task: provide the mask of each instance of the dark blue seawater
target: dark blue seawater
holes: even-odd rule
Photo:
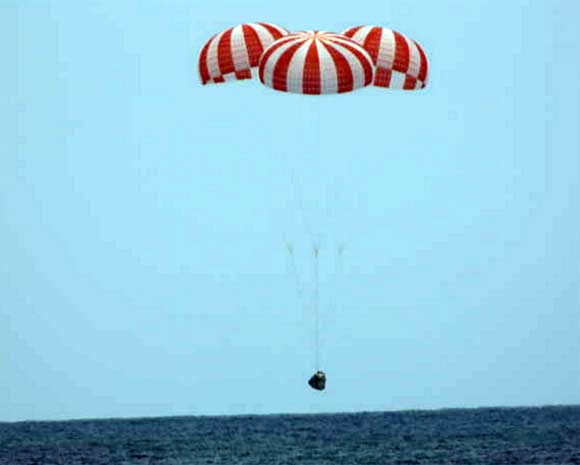
[[[168,465],[201,464],[247,465],[252,464],[352,465],[409,464],[580,464],[580,406],[533,408],[504,408],[311,415],[275,415],[220,417],[176,417],[168,418],[0,423],[0,465],[98,464],[164,464]]]

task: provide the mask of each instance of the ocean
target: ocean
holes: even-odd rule
[[[551,407],[458,409],[429,411],[379,412],[294,415],[257,415],[210,417],[181,417],[0,423],[0,465],[75,465],[128,464],[199,465],[203,464],[244,465],[282,465],[299,464],[304,465],[469,464],[580,464],[580,406],[555,406]]]

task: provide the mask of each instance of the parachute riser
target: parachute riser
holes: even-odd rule
[[[313,304],[314,308],[315,330],[315,369],[317,372],[320,368],[320,332],[319,299],[319,263],[320,247],[316,242],[313,247],[314,269],[314,300]]]

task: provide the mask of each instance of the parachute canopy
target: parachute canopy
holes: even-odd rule
[[[232,27],[214,36],[206,42],[199,55],[199,73],[202,84],[213,83],[221,83],[231,80],[252,79],[252,68],[257,67],[264,50],[275,41],[288,33],[286,29],[270,23],[249,23]]]
[[[342,35],[333,33],[317,31],[302,32],[292,33],[274,42],[262,55],[259,66],[259,78],[262,83],[279,91],[307,94],[328,94],[348,92],[369,85],[373,79],[373,65],[372,58],[366,50],[354,41]]]
[[[427,84],[428,66],[427,58],[423,49],[418,43],[402,34],[387,28],[375,26],[357,26],[346,30],[341,33],[352,39],[366,49],[372,57],[375,69],[374,85],[385,88],[411,90],[424,88]]]

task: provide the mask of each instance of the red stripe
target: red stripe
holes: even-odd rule
[[[408,75],[405,76],[405,81],[403,87],[404,90],[414,90],[416,85],[417,79],[412,76]]]
[[[313,40],[309,48],[305,58],[305,62],[303,72],[303,93],[316,95],[321,93],[320,68],[320,62],[316,44],[317,43]]]
[[[209,47],[211,42],[214,38],[212,37],[204,46],[200,54],[199,61],[199,71],[202,83],[202,84],[206,84],[210,79],[209,69],[207,62],[207,58]]]
[[[292,45],[280,55],[274,67],[272,74],[272,87],[277,90],[283,91],[287,91],[287,80],[288,70],[290,62],[296,51],[299,47],[303,45],[304,41],[300,41]]]
[[[380,45],[382,34],[382,29],[378,27],[375,27],[370,30],[362,44],[365,50],[369,52],[373,61],[373,65],[377,63]]]
[[[426,55],[424,51],[420,45],[416,42],[414,42],[419,52],[421,60],[418,76],[418,80],[422,81],[422,83],[425,83],[427,75],[428,69],[428,64]]]
[[[353,74],[349,63],[345,57],[331,45],[325,41],[321,41],[322,44],[327,50],[333,59],[337,75],[338,93],[347,92],[353,90],[354,83]]]
[[[365,54],[361,52],[360,47],[356,42],[352,41],[352,45],[348,44],[343,41],[339,42],[337,41],[333,43],[338,43],[345,48],[351,52],[359,61],[364,72],[364,84],[365,86],[371,83],[373,78],[373,68],[372,63],[368,59],[368,58]]]
[[[262,83],[264,83],[264,76],[265,66],[271,55],[280,47],[289,42],[297,40],[295,36],[291,37],[285,38],[279,40],[267,48],[265,52],[260,59],[259,68],[259,78]]]
[[[393,69],[400,72],[407,73],[409,66],[410,58],[410,54],[408,45],[403,35],[395,31],[393,31],[395,39],[395,54],[393,66]]]
[[[281,28],[279,28],[286,32],[282,32],[278,29],[270,24],[266,23],[257,23],[262,26],[268,30],[275,40],[282,37],[282,36],[286,35],[287,31],[285,29]]]
[[[261,56],[264,50],[264,48],[255,29],[245,24],[242,27],[243,34],[249,60],[250,67],[254,67],[258,65]]]
[[[252,77],[251,70],[249,69],[243,69],[245,70],[236,71],[235,74],[236,78],[239,80],[251,79]]]
[[[374,85],[380,87],[384,87],[388,88],[390,87],[392,72],[390,69],[381,68],[377,68],[375,74]]]
[[[364,26],[355,26],[357,27],[353,27],[343,32],[342,35],[344,35],[350,38],[351,38]]]
[[[221,75],[224,75],[235,72],[235,67],[233,61],[231,42],[231,37],[233,28],[229,28],[231,29],[226,30],[220,39],[217,49],[218,61],[218,66]]]

